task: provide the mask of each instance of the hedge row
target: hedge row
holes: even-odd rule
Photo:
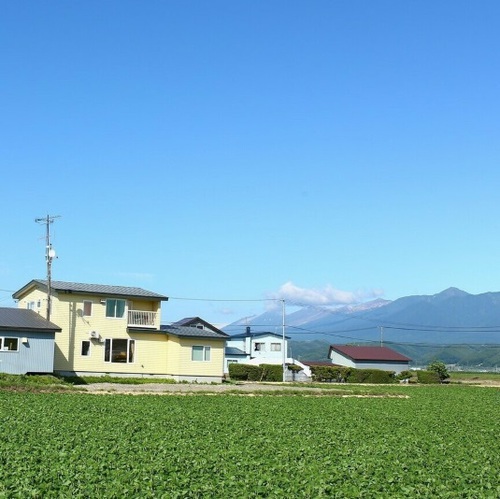
[[[328,366],[311,366],[311,370],[313,381],[320,382],[335,382],[358,383],[394,383],[396,379],[395,373],[376,369],[357,369],[350,367]]]
[[[279,382],[283,380],[283,369],[282,365],[261,364],[257,366],[255,365],[236,363],[231,363],[229,366],[229,376],[231,380],[246,381],[266,381],[270,382],[275,381]]]
[[[407,378],[411,377],[411,373],[407,371],[396,376],[394,372],[375,369],[358,369],[350,367],[330,366],[311,366],[312,380],[316,382],[361,383],[370,383],[383,384],[394,383],[401,379]],[[236,363],[231,363],[229,366],[229,378],[236,381],[266,381],[270,382],[275,381],[279,382],[283,380],[283,376],[282,365],[273,365],[267,364],[255,365]],[[441,381],[438,373],[431,371],[417,371],[417,382],[424,384],[439,384]],[[287,368],[291,370],[298,367],[292,365]]]

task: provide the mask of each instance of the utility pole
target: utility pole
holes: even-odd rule
[[[286,335],[285,333],[286,329],[285,322],[286,320],[285,301],[286,300],[282,299],[282,336],[283,344],[282,348],[283,352],[283,382],[287,381],[286,380],[286,356],[287,354],[286,349],[287,351],[286,344]]]
[[[380,347],[384,346],[383,345],[383,328],[384,330],[383,326],[379,326],[380,332]]]
[[[52,248],[50,236],[50,226],[56,218],[61,217],[58,215],[52,216],[48,215],[43,218],[36,218],[34,222],[46,225],[46,254],[47,276],[47,304],[46,317],[50,322],[51,308],[51,269],[52,261],[56,256],[55,252]]]

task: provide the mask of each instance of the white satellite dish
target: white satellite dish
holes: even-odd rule
[[[56,257],[56,253],[54,249],[50,248],[52,249],[49,249],[48,254],[49,258],[54,258]]]

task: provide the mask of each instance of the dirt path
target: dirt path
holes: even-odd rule
[[[274,384],[252,383],[225,384],[167,383],[151,383],[132,385],[134,384],[102,383],[97,383],[85,385],[79,385],[78,389],[93,393],[114,393],[137,394],[169,394],[174,393],[182,394],[202,392],[211,393],[239,392],[248,393],[254,392],[285,391],[294,391],[302,389],[296,387],[278,383]],[[303,387],[309,391],[321,393],[323,390],[320,388],[309,388]]]
[[[244,394],[274,392],[280,391],[285,392],[296,392],[303,391],[312,394],[316,393],[319,395],[329,391],[332,395],[339,394],[340,390],[336,391],[335,388],[330,385],[324,389],[316,387],[291,385],[280,383],[264,383],[241,382],[233,384],[207,384],[185,383],[148,383],[142,384],[94,383],[86,385],[77,385],[79,390],[91,393],[101,394],[186,394],[203,392],[208,393],[240,393]],[[472,380],[470,381],[463,381],[460,383],[486,387],[493,387],[500,388],[500,380]],[[343,385],[341,390],[345,395],[349,395],[349,390]],[[405,385],[409,387],[417,385]]]

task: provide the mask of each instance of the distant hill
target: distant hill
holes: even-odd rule
[[[434,295],[420,295],[403,297],[394,301],[376,300],[354,306],[341,307],[334,309],[323,307],[307,307],[301,308],[286,316],[286,333],[295,349],[299,348],[298,342],[320,342],[326,345],[334,343],[383,343],[413,357],[416,351],[436,352],[442,347],[449,353],[451,345],[461,345],[461,348],[478,348],[483,345],[491,350],[493,363],[500,349],[500,292],[491,292],[474,295],[456,288],[450,288]],[[280,309],[250,318],[246,318],[226,326],[223,330],[229,334],[241,333],[247,324],[255,331],[267,331],[280,332],[282,328],[282,314]]]

